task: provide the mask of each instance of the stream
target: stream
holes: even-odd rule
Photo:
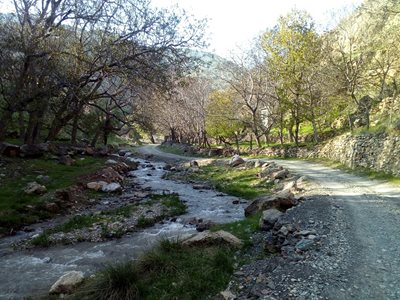
[[[171,192],[178,193],[181,199],[188,207],[186,214],[181,216],[174,222],[159,223],[152,227],[126,234],[121,238],[98,243],[83,242],[73,245],[59,245],[47,248],[28,250],[12,250],[12,243],[41,232],[43,228],[50,225],[52,221],[46,222],[32,226],[36,230],[28,233],[21,232],[14,236],[0,239],[0,299],[24,299],[25,297],[46,294],[54,282],[65,273],[72,270],[84,272],[85,277],[89,276],[110,263],[132,259],[136,259],[141,254],[156,244],[161,238],[175,238],[196,232],[195,227],[187,224],[187,220],[194,218],[201,218],[205,221],[211,221],[217,223],[226,223],[243,219],[244,203],[236,204],[231,203],[239,198],[225,195],[210,189],[193,189],[193,185],[163,179],[164,169],[164,163],[158,162],[152,162],[136,159],[141,164],[137,171],[132,171],[137,178],[128,180],[124,190],[129,191],[129,185],[139,184],[144,188],[150,188],[153,193]],[[124,199],[124,194],[118,197],[106,197],[101,200],[96,209],[107,206],[112,201],[116,202],[120,199]]]

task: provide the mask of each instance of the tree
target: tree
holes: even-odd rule
[[[264,61],[265,58],[258,44],[256,44],[253,49],[246,52],[241,56],[232,58],[231,62],[226,63],[222,66],[225,71],[223,79],[236,94],[242,105],[242,113],[247,115],[247,120],[248,126],[255,137],[258,147],[262,147],[261,140],[262,135],[267,134],[268,136],[268,127],[265,127],[262,119],[262,110],[271,105],[268,104],[274,100],[270,96],[270,84]]]
[[[1,113],[0,132],[0,140],[4,139],[9,125],[14,114],[28,115],[28,123],[25,132],[25,142],[32,143],[36,141],[42,126],[50,119],[49,131],[46,139],[53,140],[65,126],[73,126],[72,133],[77,131],[80,116],[88,106],[103,112],[106,120],[111,118],[116,119],[118,114],[126,115],[129,109],[126,104],[128,99],[136,98],[141,85],[154,85],[166,88],[170,85],[169,74],[185,75],[193,66],[188,51],[190,47],[202,46],[204,22],[190,19],[184,14],[152,9],[148,0],[108,1],[94,1],[45,0],[40,4],[35,1],[15,0],[15,17],[10,17],[9,23],[1,22],[1,44],[6,50],[0,55],[1,74],[5,74],[1,79],[3,105]],[[110,112],[103,105],[110,101],[114,103]],[[72,139],[77,139],[74,133]]]
[[[277,25],[272,29],[267,31],[262,38],[262,46],[267,56],[267,63],[270,74],[275,83],[275,96],[280,101],[281,125],[284,120],[283,112],[287,109],[290,113],[288,130],[289,129],[290,136],[298,145],[299,139],[299,127],[305,118],[309,118],[313,124],[315,141],[317,138],[317,133],[315,107],[318,104],[319,96],[313,81],[318,76],[316,72],[319,68],[321,54],[321,42],[319,37],[315,30],[315,26],[311,17],[305,11],[293,11],[286,16],[280,18]],[[295,128],[293,134],[293,125]]]
[[[206,129],[209,135],[215,138],[218,142],[222,142],[229,145],[232,139],[235,143],[239,153],[239,143],[245,135],[246,130],[246,126],[242,116],[240,114],[241,103],[235,99],[235,93],[231,90],[221,90],[219,91],[214,91],[210,96],[210,101],[207,107]]]
[[[370,97],[364,97],[367,92],[371,89],[371,77],[369,73],[369,66],[374,54],[371,50],[371,40],[369,37],[369,32],[370,28],[366,28],[362,23],[356,22],[350,18],[342,20],[336,29],[329,33],[326,37],[329,56],[329,66],[330,70],[336,85],[338,94],[349,97],[352,104],[356,106],[358,112],[362,117],[367,128],[369,128],[369,113],[372,103]],[[348,115],[350,128],[353,129],[354,118],[349,111]]]

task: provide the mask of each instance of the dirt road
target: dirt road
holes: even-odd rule
[[[292,267],[285,267],[285,272],[292,273],[284,279],[285,287],[289,292],[294,287],[301,289],[290,298],[300,299],[297,295],[306,295],[302,299],[400,299],[400,187],[379,181],[357,176],[316,163],[293,160],[274,160],[279,164],[289,169],[292,173],[307,177],[311,184],[307,196],[314,200],[306,205],[308,212],[304,213],[304,207],[300,209],[297,215],[307,215],[329,232],[323,244],[330,249],[323,249],[320,254],[310,256],[307,273],[297,263]],[[145,150],[149,154],[176,160],[193,158],[183,158],[177,155],[166,154],[152,146],[145,146]],[[319,278],[314,283],[309,278]],[[327,253],[329,253],[329,258],[322,257]],[[281,271],[282,279],[286,276]],[[324,265],[324,260],[330,263]],[[294,279],[288,282],[290,276]]]
[[[353,175],[315,163],[296,161],[276,160],[279,164],[298,174],[307,176],[312,182],[317,184],[315,189],[310,193],[316,195],[329,195],[329,201],[335,205],[340,205],[342,216],[341,220],[342,224],[330,224],[337,232],[332,231],[332,235],[341,236],[340,242],[336,244],[343,249],[331,249],[332,253],[337,253],[344,249],[348,251],[343,259],[345,263],[341,267],[341,279],[344,283],[342,290],[330,292],[329,298],[336,299],[400,299],[400,232],[399,228],[400,222],[400,188],[383,182]]]

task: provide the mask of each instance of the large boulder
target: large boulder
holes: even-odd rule
[[[37,158],[43,156],[44,152],[44,150],[38,145],[33,145],[25,144],[20,146],[20,156],[26,158]]]
[[[275,208],[273,208],[263,211],[262,215],[259,222],[260,228],[263,230],[269,230],[273,228],[276,222],[281,216],[283,213]]]
[[[41,195],[47,192],[47,190],[45,186],[40,184],[36,182],[29,182],[25,188],[24,187],[24,192],[29,195],[30,195],[34,194]]]
[[[294,196],[290,191],[282,191],[278,193],[270,196],[263,196],[258,198],[252,202],[249,206],[245,208],[245,216],[250,216],[262,211],[272,208],[275,208],[281,210],[285,210],[294,206],[297,205],[297,201]]]
[[[16,157],[20,155],[20,146],[7,143],[0,143],[0,155],[6,156],[9,157]]]
[[[136,169],[134,168],[135,166],[137,170],[137,165],[134,163],[132,163],[132,167],[126,163],[124,162],[120,162],[111,166],[117,172],[122,175],[128,173],[130,171]]]
[[[216,232],[204,231],[193,236],[183,241],[183,244],[187,246],[207,246],[222,245],[226,245],[239,248],[242,246],[242,241],[235,236],[228,232],[221,230]]]
[[[235,167],[245,163],[244,159],[243,159],[238,155],[234,155],[231,159],[229,163],[229,164],[231,167]]]
[[[269,164],[265,166],[265,165],[262,166],[259,175],[260,178],[264,178],[268,177],[273,173],[278,172],[281,170],[275,165],[269,165]]]
[[[52,294],[67,294],[72,293],[75,288],[84,281],[84,276],[83,272],[73,271],[71,271],[61,276],[51,287],[49,293]]]
[[[86,155],[93,156],[95,153],[95,149],[93,147],[89,146],[88,145],[85,149],[85,151]]]
[[[102,170],[97,173],[104,181],[108,182],[108,183],[116,181],[120,182],[124,179],[123,178],[119,173],[119,172],[114,169],[116,166],[112,167],[109,167]]]
[[[287,177],[289,173],[290,172],[286,169],[282,169],[282,170],[277,171],[271,174],[270,177],[273,180],[279,179],[283,179]]]

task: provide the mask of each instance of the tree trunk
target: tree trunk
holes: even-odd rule
[[[263,147],[262,146],[261,140],[259,135],[255,135],[255,138],[257,143],[257,147],[259,148]]]
[[[149,136],[149,138],[152,144],[155,144],[156,143],[154,137],[152,133],[150,133]]]
[[[18,114],[19,133],[19,137],[22,141],[23,140],[25,133],[24,115],[24,113],[23,111],[19,111]]]
[[[39,115],[38,111],[34,111],[29,114],[28,128],[27,126],[27,128],[24,141],[26,144],[33,144],[35,143],[39,133],[40,128],[40,124],[41,119]]]
[[[296,146],[298,146],[299,142],[299,128],[300,124],[296,119],[295,129],[295,133],[294,137]]]
[[[314,116],[312,118],[313,135],[314,142],[317,143],[319,142],[318,134],[318,130],[316,124],[316,122]]]
[[[46,141],[54,141],[57,137],[59,133],[63,127],[62,123],[58,120],[54,119],[49,130],[49,132],[46,138]]]
[[[13,112],[9,111],[4,111],[1,119],[0,120],[0,142],[5,140],[5,139],[7,135],[7,129],[10,123],[11,123],[12,117]]]
[[[78,128],[79,114],[76,114],[74,117],[72,126],[71,137],[71,143],[72,145],[76,145],[77,143],[77,134]]]
[[[289,135],[289,139],[291,143],[294,141],[293,126],[293,124],[290,124],[288,128]]]
[[[98,139],[100,136],[101,132],[101,128],[98,128],[94,135],[90,144],[93,147],[95,147]]]
[[[237,152],[237,154],[240,154],[240,152],[239,139],[237,133],[235,136],[235,141]]]

